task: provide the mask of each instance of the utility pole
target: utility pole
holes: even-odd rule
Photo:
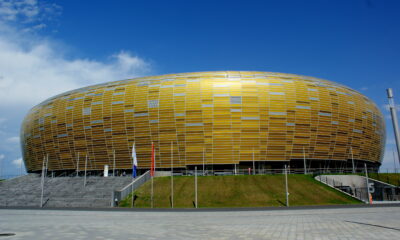
[[[392,120],[393,128],[396,142],[398,158],[398,159],[400,163],[400,140],[398,123],[396,107],[393,96],[393,92],[391,88],[388,88],[387,90],[387,94],[389,102],[389,104]]]

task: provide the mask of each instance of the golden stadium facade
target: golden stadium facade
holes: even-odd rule
[[[24,161],[29,172],[41,171],[44,157],[49,155],[49,171],[72,171],[84,168],[87,155],[87,170],[102,170],[105,165],[113,166],[115,158],[115,169],[132,169],[132,146],[135,142],[139,169],[149,169],[151,162],[151,143],[155,146],[157,168],[171,168],[171,159],[175,168],[190,168],[202,165],[232,169],[233,164],[244,168],[254,161],[258,168],[272,168],[288,164],[293,167],[303,166],[303,158],[313,167],[351,166],[352,159],[361,167],[365,163],[376,169],[381,163],[385,141],[385,129],[383,117],[375,104],[365,96],[345,86],[329,81],[300,75],[266,72],[229,71],[186,73],[146,77],[106,83],[82,88],[64,93],[51,98],[32,108],[24,120],[21,132],[21,141]]]

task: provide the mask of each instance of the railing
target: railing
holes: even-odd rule
[[[254,175],[277,174],[284,174],[285,170],[284,168],[272,169],[254,169],[250,168],[244,169],[243,168],[239,169],[222,169],[217,170],[206,168],[203,170],[201,166],[197,170],[197,176],[206,176],[237,175]],[[353,173],[353,168],[307,168],[306,171],[302,168],[289,168],[288,166],[287,171],[288,174],[303,174],[305,173],[314,175],[325,174],[349,174]],[[182,175],[185,176],[190,176],[194,175],[195,170],[175,169],[173,171],[174,176]],[[364,173],[365,169],[364,168],[356,169],[356,173]],[[367,170],[370,172],[374,172],[372,168]]]
[[[329,173],[352,173],[352,168],[307,168],[307,173],[313,174],[318,173],[316,174]],[[282,173],[285,169],[263,169],[259,170],[255,170],[256,174],[277,174]],[[0,179],[6,180],[23,176],[27,175],[27,172],[22,174],[6,174],[0,175]],[[400,173],[400,168],[379,168],[379,173]],[[288,168],[288,174],[304,174],[304,168],[300,168],[292,169]],[[61,177],[65,176],[72,177],[76,177],[76,172],[71,172],[67,173],[67,172],[54,174],[55,177]],[[217,176],[219,173],[229,171],[232,173],[229,175],[235,175],[233,169],[225,170],[212,170],[208,169],[207,171],[210,173],[215,172]],[[92,176],[102,176],[103,172],[99,170],[97,173],[93,173],[90,171],[87,172],[87,177]],[[236,174],[241,175],[248,174],[248,169],[238,169]],[[364,168],[357,168],[355,173],[364,173]],[[79,176],[83,177],[84,171],[80,169]],[[53,172],[49,171],[48,170],[47,177],[51,177]],[[202,173],[201,166],[198,166],[198,173]],[[174,170],[174,172],[186,172],[186,170]],[[373,172],[371,168],[367,170]]]
[[[320,175],[316,177],[316,179],[330,186],[338,188],[339,187],[343,187],[342,181],[341,183],[340,181],[333,179],[335,178],[331,178],[328,176],[322,176]]]
[[[320,175],[315,177],[315,179],[319,181],[348,195],[358,199],[364,202],[368,202],[368,196],[367,189],[365,188],[352,188],[348,186],[343,185],[343,183],[328,176],[324,176]]]
[[[135,179],[133,179],[133,181],[121,189],[114,190],[112,193],[112,197],[111,204],[112,207],[115,207],[116,203],[116,200],[119,202],[124,199],[131,193],[142,185],[146,182],[151,178],[149,170],[142,175]]]

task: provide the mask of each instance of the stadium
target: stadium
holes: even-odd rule
[[[139,171],[143,172],[149,169],[151,164],[151,145],[155,147],[156,169],[193,169],[204,165],[206,169],[277,169],[287,165],[292,168],[302,168],[305,161],[309,168],[351,168],[353,163],[358,168],[363,168],[365,163],[376,172],[381,164],[385,142],[385,127],[382,115],[375,103],[360,93],[343,85],[322,79],[291,74],[264,72],[236,71],[218,71],[212,72],[185,73],[146,77],[110,82],[77,89],[52,97],[32,108],[24,119],[21,130],[21,144],[25,166],[29,173],[41,172],[44,159],[48,158],[48,170],[57,173],[69,173],[85,169],[94,172],[101,172],[106,164],[114,169],[130,172],[132,168],[132,146],[135,145]]]

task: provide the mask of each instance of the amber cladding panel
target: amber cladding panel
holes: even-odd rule
[[[230,71],[174,74],[139,78],[113,82],[77,89],[51,98],[32,108],[26,117],[22,126],[21,137],[24,160],[29,171],[40,171],[44,156],[49,154],[49,170],[83,169],[86,155],[88,158],[88,169],[101,170],[105,164],[112,166],[115,155],[117,169],[131,169],[131,154],[132,144],[136,145],[139,169],[150,168],[151,143],[155,143],[157,167],[166,168],[170,167],[172,154],[175,168],[203,164],[203,157],[206,164],[234,164],[252,160],[254,155],[255,161],[286,161],[303,158],[304,154],[308,160],[347,160],[351,158],[351,148],[355,159],[379,164],[382,158],[385,136],[385,128],[381,113],[373,102],[361,94],[345,86],[325,80],[298,75],[266,72],[228,72]]]

